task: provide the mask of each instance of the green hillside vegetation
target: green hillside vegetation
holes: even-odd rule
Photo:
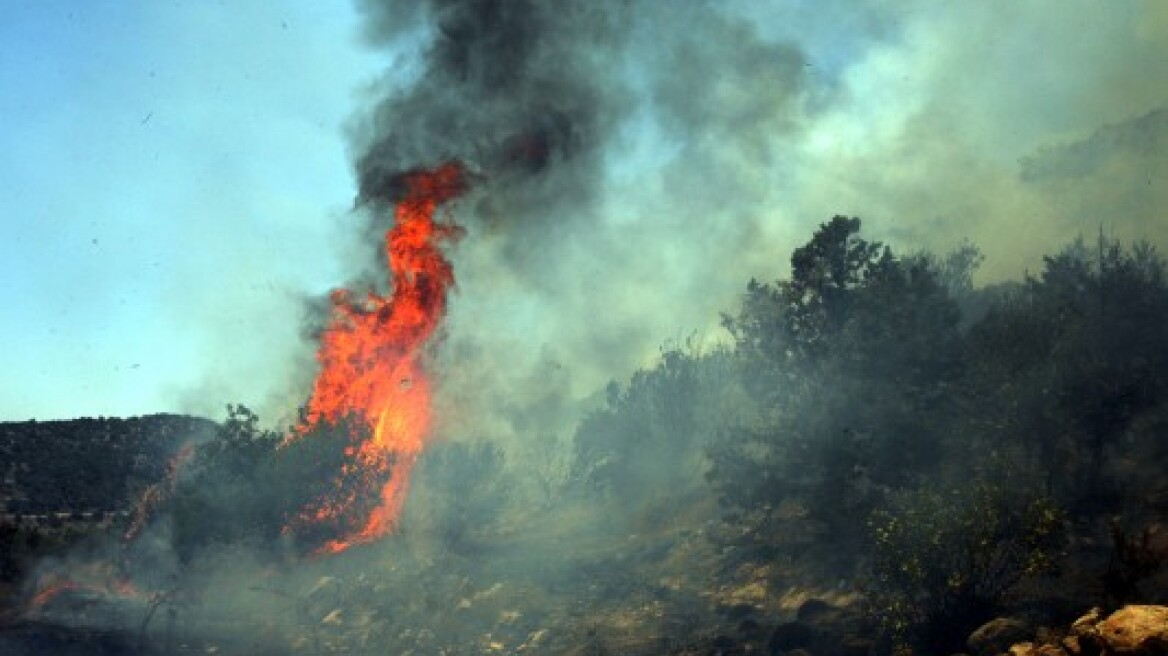
[[[132,418],[83,418],[61,421],[0,422],[0,472],[5,486],[0,491],[8,513],[39,514],[67,511],[126,510],[132,502],[131,496],[142,487],[159,479],[164,474],[168,460],[183,442],[208,438],[215,431],[215,424],[209,420],[182,415],[159,414]]]
[[[0,423],[0,616],[13,599],[11,585],[21,580],[40,558],[63,554],[83,541],[119,535],[144,489],[165,477],[169,461],[183,443],[207,439],[217,430],[214,421],[184,415],[158,414],[131,418],[81,418],[72,420],[9,422]]]

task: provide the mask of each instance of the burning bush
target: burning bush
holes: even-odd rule
[[[351,529],[339,516],[329,521],[304,521],[305,517],[316,519],[322,505],[339,498],[352,499],[354,503],[377,503],[378,480],[370,481],[360,472],[344,467],[351,452],[368,436],[365,423],[346,417],[336,422],[320,422],[296,440],[287,443],[279,433],[260,429],[257,416],[244,406],[229,406],[227,419],[213,439],[196,447],[188,463],[175,474],[174,488],[155,513],[171,522],[172,538],[179,557],[187,561],[200,550],[215,544],[248,544],[272,552],[290,538],[298,551],[311,551]],[[338,477],[336,471],[349,473]]]

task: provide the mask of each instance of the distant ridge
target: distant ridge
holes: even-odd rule
[[[142,488],[164,476],[167,462],[183,443],[207,439],[215,432],[218,424],[205,418],[174,414],[153,414],[132,418],[87,417],[68,420],[0,422],[0,513],[10,516],[68,512],[72,513],[125,510]]]

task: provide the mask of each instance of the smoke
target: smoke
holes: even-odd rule
[[[422,54],[404,77],[388,84],[372,110],[355,120],[350,131],[356,154],[359,203],[392,201],[400,172],[454,158],[464,162],[478,177],[473,193],[455,211],[470,233],[453,254],[459,288],[452,304],[447,339],[439,354],[444,390],[457,414],[439,413],[454,425],[468,415],[467,398],[493,415],[523,399],[546,406],[548,388],[563,396],[553,404],[570,408],[610,378],[624,375],[655,356],[661,341],[708,329],[744,278],[711,274],[718,264],[695,262],[696,249],[707,248],[717,257],[746,249],[759,237],[766,174],[778,160],[767,135],[794,131],[804,99],[804,57],[795,46],[764,40],[751,21],[705,4],[668,6],[651,3],[603,2],[551,6],[541,2],[362,3],[373,44],[423,43]],[[513,417],[476,417],[467,424],[507,427],[524,422],[525,409]]]
[[[716,335],[716,321],[748,279],[782,276],[786,254],[821,220],[837,212],[865,216],[874,235],[908,247],[946,249],[969,238],[989,253],[986,280],[1016,276],[1045,252],[1099,223],[1139,225],[1136,220],[1070,211],[1056,202],[1064,195],[1023,175],[1018,162],[1063,139],[1088,137],[1102,119],[1122,122],[1161,103],[1156,86],[1126,83],[1157,50],[1156,29],[1138,13],[1102,16],[1088,32],[1047,5],[1035,9],[935,8],[908,2],[860,8],[827,3],[812,10],[779,3],[577,3],[554,7],[528,2],[364,2],[368,38],[374,45],[417,44],[420,54],[352,126],[360,199],[392,199],[392,179],[403,170],[456,157],[480,175],[475,195],[457,210],[471,232],[454,254],[459,282],[443,356],[447,391],[458,399],[499,389],[506,398],[521,396],[523,384],[552,361],[572,374],[566,393],[581,397],[653,358],[660,343],[689,334]],[[1118,179],[1101,181],[1091,196],[1123,194],[1131,185],[1120,171]],[[1134,47],[1118,55],[1109,45],[1123,34]],[[1094,97],[1103,84],[1115,90],[1106,101]],[[1127,159],[1156,156],[1130,152]]]
[[[717,340],[719,312],[731,308],[748,278],[772,279],[785,275],[786,257],[819,222],[836,213],[863,216],[868,236],[901,248],[945,251],[969,239],[988,254],[979,283],[1015,278],[1075,236],[1102,228],[1118,237],[1163,239],[1163,149],[1153,148],[1168,95],[1160,70],[1147,64],[1164,56],[1166,13],[1155,4],[1131,2],[1114,11],[1088,3],[1036,3],[1021,7],[936,7],[921,3],[823,3],[809,9],[789,3],[634,3],[613,1],[559,5],[519,2],[362,3],[371,44],[418,44],[419,56],[352,129],[361,199],[385,197],[395,172],[453,157],[480,174],[474,194],[455,211],[470,233],[453,253],[458,283],[440,359],[446,393],[465,417],[468,399],[541,399],[549,388],[562,391],[564,408],[655,358],[661,343],[694,334]],[[481,416],[465,423],[480,426],[515,424]],[[568,384],[540,375],[568,372]],[[487,413],[507,404],[483,401]]]
[[[825,205],[867,218],[866,227],[895,243],[943,250],[962,238],[972,239],[987,255],[982,282],[1015,278],[1075,236],[1104,230],[1122,238],[1145,237],[1164,244],[1163,191],[1148,186],[1148,175],[1162,169],[1162,154],[1107,146],[1091,135],[1124,132],[1136,140],[1154,138],[1153,120],[1140,118],[1168,105],[1164,73],[1148,63],[1165,56],[1165,11],[1155,3],[1127,2],[1105,8],[1088,2],[1040,2],[1006,8],[983,5],[941,8],[905,3],[895,37],[878,42],[850,61],[842,73],[844,93],[808,129],[799,146],[799,173],[787,205],[805,212]],[[1090,168],[1105,148],[1111,161],[1072,182],[1059,172]],[[1073,144],[1091,141],[1095,147],[1075,148]]]

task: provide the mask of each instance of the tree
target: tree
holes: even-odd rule
[[[156,514],[170,517],[175,550],[184,559],[190,559],[200,550],[213,544],[266,543],[278,535],[279,510],[257,473],[282,440],[278,434],[260,428],[257,415],[242,405],[228,405],[226,419],[211,439],[195,446],[185,461],[176,462],[170,492],[164,493]]]
[[[713,466],[708,474],[727,505],[763,514],[752,523],[767,527],[783,501],[800,504],[831,536],[844,541],[858,537],[857,520],[876,506],[885,490],[908,484],[932,467],[942,450],[950,398],[945,392],[960,374],[960,313],[929,257],[896,257],[887,246],[860,238],[860,220],[838,216],[820,227],[807,244],[793,251],[790,279],[768,284],[751,281],[739,312],[723,319],[734,340],[744,376],[761,410],[754,425],[728,429],[710,451]],[[760,532],[763,541],[780,530]]]
[[[1163,260],[1145,243],[1129,247],[1101,238],[1095,250],[1078,240],[1056,255],[1044,258],[1044,268],[1017,292],[998,301],[981,320],[971,327],[965,359],[971,364],[965,384],[970,402],[995,411],[977,419],[970,431],[980,434],[984,442],[1017,444],[1029,450],[1046,469],[1048,489],[1065,503],[1117,509],[1116,482],[1106,480],[1107,454],[1145,416],[1162,406],[1168,386],[1168,336],[1162,328],[1168,321],[1168,291]]]
[[[661,357],[653,367],[637,371],[626,386],[613,381],[607,386],[604,405],[588,414],[580,424],[574,436],[575,455],[573,476],[575,480],[587,483],[593,490],[622,499],[651,497],[664,491],[676,492],[680,487],[699,485],[702,449],[722,423],[739,411],[739,390],[728,351],[715,349],[704,353],[691,339],[684,345],[662,349]]]

